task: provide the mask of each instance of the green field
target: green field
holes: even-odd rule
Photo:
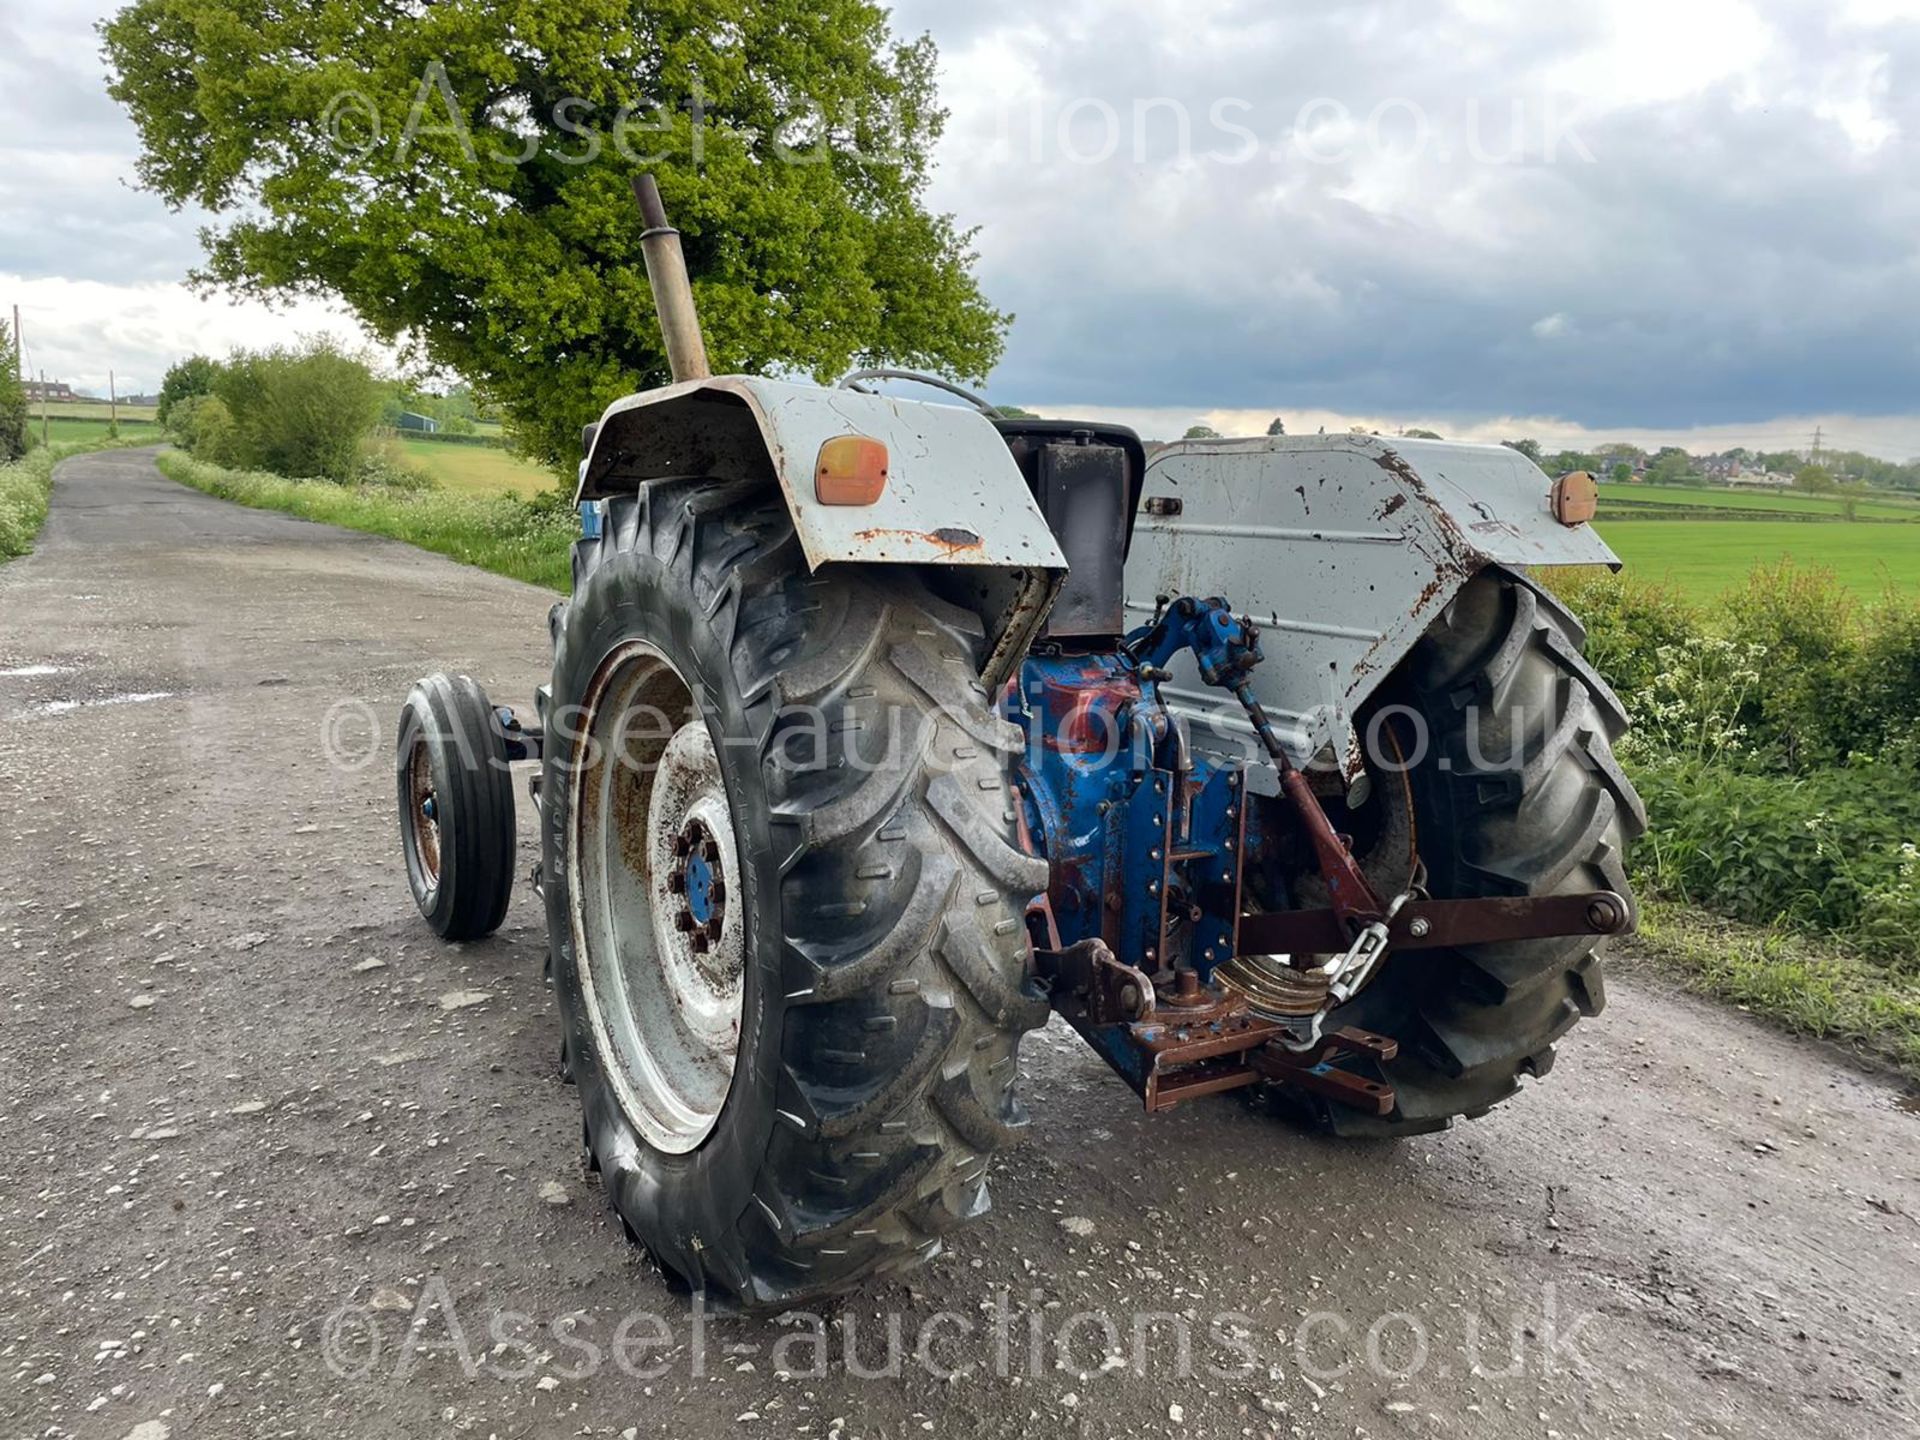
[[[1602,506],[1668,506],[1694,508],[1722,508],[1746,513],[1763,512],[1841,517],[1845,513],[1841,502],[1835,498],[1792,491],[1763,491],[1708,487],[1658,486],[1608,483],[1600,486]],[[1920,498],[1878,495],[1858,504],[1856,514],[1863,518],[1920,521]]]
[[[452,493],[482,496],[515,495],[529,499],[559,482],[556,474],[495,447],[449,444],[417,439],[399,439],[393,443],[407,462],[431,475],[440,487]]]
[[[104,424],[112,412],[105,400],[97,402],[78,401],[60,402],[48,402],[45,407],[47,414],[55,420],[62,418],[96,418]],[[117,407],[118,415],[123,424],[130,419],[152,421],[157,417],[153,406],[135,407],[122,404]],[[43,407],[37,402],[29,402],[30,414],[37,424]]]
[[[63,418],[56,413],[49,420],[46,427],[50,441],[55,444],[72,441],[85,442],[100,442],[107,437],[109,426],[104,423],[75,418]],[[150,420],[129,420],[122,417],[119,433],[121,440],[159,442],[165,437],[158,424]],[[29,434],[36,443],[41,435],[41,422],[37,410],[29,420]]]
[[[1773,565],[1790,558],[1797,566],[1826,568],[1863,599],[1877,599],[1890,585],[1908,596],[1920,592],[1920,528],[1891,525],[1754,520],[1603,520],[1595,527],[1627,564],[1627,573],[1637,579],[1666,583],[1695,601],[1706,601],[1732,586],[1741,584],[1756,564]]]

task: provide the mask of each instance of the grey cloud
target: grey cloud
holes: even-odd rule
[[[1486,0],[1259,0],[1178,6],[1098,0],[984,0],[968,6],[906,0],[895,9],[896,34],[931,30],[945,52],[952,118],[934,199],[981,229],[982,275],[991,298],[1020,315],[993,390],[1004,399],[1074,399],[1111,406],[1293,407],[1432,416],[1540,413],[1594,426],[1714,424],[1779,414],[1911,412],[1920,389],[1920,166],[1920,23],[1851,27],[1826,0],[1760,0],[1774,43],[1751,70],[1680,99],[1627,103],[1643,66],[1713,69],[1717,53],[1629,55],[1597,81],[1604,107],[1587,116],[1561,111],[1595,159],[1543,163],[1553,75],[1604,46],[1604,4],[1514,5],[1495,19]],[[134,149],[132,127],[105,96],[93,39],[81,20],[25,11],[0,25],[0,270],[121,282],[179,278],[197,259],[196,218],[126,188]],[[1356,117],[1404,101],[1435,120],[1434,148],[1417,164],[1309,163],[1297,153],[1302,106],[1319,96],[1340,102]],[[1108,102],[1123,119],[1122,154],[1102,164],[1069,164],[1050,141],[1038,156],[992,154],[998,128],[1019,148],[1031,102],[1049,120],[1078,96]],[[1857,152],[1835,119],[1814,113],[1819,96],[1876,62],[1884,66],[1877,109],[1899,132],[1877,151]],[[1201,159],[1179,163],[1169,116],[1153,113],[1145,162],[1130,158],[1132,106],[1159,97],[1178,99],[1191,113]],[[1482,143],[1503,153],[1508,106],[1517,99],[1529,118],[1524,164],[1479,164],[1466,153],[1468,117],[1478,110]],[[1261,157],[1239,166],[1218,159],[1242,143],[1210,122],[1209,104],[1231,96],[1249,104],[1229,117],[1258,136]],[[1035,92],[991,110],[968,87],[1032,67]],[[1098,141],[1099,111],[1083,106],[1077,140]],[[991,67],[969,60],[969,46],[1002,37]],[[1405,141],[1404,112],[1391,114],[1395,141]]]
[[[1842,30],[1817,6],[1767,6],[1783,39],[1750,83],[1731,81],[1680,101],[1628,106],[1575,124],[1596,162],[1476,167],[1457,152],[1466,101],[1502,118],[1508,98],[1543,104],[1535,77],[1592,45],[1595,36],[1542,6],[1521,26],[1478,32],[1443,5],[1299,8],[1246,32],[1233,54],[1187,65],[1125,18],[1109,34],[1066,17],[1063,44],[1041,59],[1054,103],[1088,92],[1125,111],[1134,99],[1173,94],[1203,118],[1210,98],[1238,94],[1255,103],[1245,121],[1265,138],[1283,139],[1305,100],[1330,95],[1360,116],[1394,95],[1414,101],[1452,135],[1456,154],[1409,167],[1384,203],[1370,201],[1360,167],[1259,161],[1251,164],[982,164],[975,117],[957,114],[941,201],[990,220],[982,240],[989,293],[1021,315],[995,392],[1112,404],[1299,405],[1381,413],[1548,413],[1595,425],[1689,425],[1822,410],[1888,413],[1911,410],[1920,372],[1920,269],[1914,262],[1920,195],[1911,149],[1920,132],[1920,32],[1910,25],[1870,34]],[[1901,127],[1898,138],[1865,156],[1808,107],[1809,93],[1854,51],[1884,54],[1889,84],[1880,109]],[[1547,316],[1566,317],[1544,338],[1533,327]]]
[[[0,270],[28,277],[55,276],[118,283],[181,279],[199,258],[196,217],[170,214],[163,203],[130,187],[138,141],[133,126],[105,91],[105,76],[89,16],[28,11],[0,22]]]

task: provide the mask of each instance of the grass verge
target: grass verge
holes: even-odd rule
[[[265,473],[229,470],[197,461],[178,451],[162,452],[157,465],[170,478],[220,499],[396,539],[493,572],[562,592],[570,585],[570,545],[578,535],[577,520],[566,507],[508,496],[455,495],[446,492],[293,480]]]
[[[1699,994],[1729,1002],[1795,1033],[1835,1042],[1920,1081],[1920,981],[1858,957],[1833,944],[1788,932],[1754,927],[1668,902],[1645,900],[1638,937],[1624,944],[1624,956],[1645,964]]]
[[[47,514],[53,471],[59,462],[76,454],[106,449],[127,448],[144,442],[134,438],[107,440],[103,430],[99,436],[59,442],[30,450],[23,458],[0,466],[0,562],[26,555],[32,548]]]

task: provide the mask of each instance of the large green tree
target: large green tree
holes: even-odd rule
[[[172,203],[212,211],[200,281],[245,293],[337,295],[382,339],[474,381],[532,455],[560,467],[571,463],[579,426],[619,395],[669,378],[642,261],[630,177],[651,169],[682,231],[715,370],[801,370],[823,378],[853,363],[906,363],[978,380],[998,357],[1007,319],[987,304],[971,274],[971,234],[923,205],[930,147],[941,129],[932,41],[895,42],[882,7],[864,0],[448,0],[427,6],[372,0],[135,0],[101,26],[113,95],[128,107],[142,136],[139,181]]]

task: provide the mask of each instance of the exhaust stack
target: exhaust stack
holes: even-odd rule
[[[670,225],[653,175],[643,174],[633,178],[632,187],[646,228],[642,237],[644,259],[657,312],[663,332],[671,374],[675,382],[709,378],[712,373],[698,319],[678,230]]]

